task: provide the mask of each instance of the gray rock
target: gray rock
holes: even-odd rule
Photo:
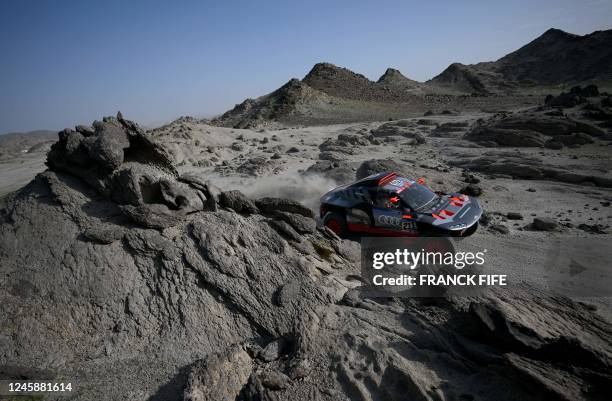
[[[90,136],[94,135],[95,131],[93,128],[93,127],[85,125],[77,125],[75,128],[76,131],[80,133],[84,136]]]
[[[308,376],[311,372],[312,366],[308,359],[296,359],[291,362],[289,370],[289,375],[292,380],[300,379]]]
[[[272,215],[287,223],[300,234],[304,234],[311,233],[315,232],[316,228],[316,221],[311,217],[306,217],[302,215],[293,213],[283,212],[277,212]]]
[[[259,210],[253,201],[241,192],[237,190],[222,192],[219,197],[219,203],[220,205],[234,210],[239,213],[251,214],[260,212]]]
[[[600,137],[604,135],[603,131],[596,127],[564,116],[553,116],[535,113],[531,111],[527,111],[501,116],[497,115],[485,121],[480,121],[463,137],[468,140],[486,145],[492,143],[502,146],[525,147],[541,147],[547,144],[555,149],[558,148],[558,143],[566,144],[571,143],[581,144],[595,137]],[[576,132],[583,135],[576,136]]]
[[[276,230],[281,236],[287,240],[291,241],[300,242],[302,238],[296,231],[293,227],[286,222],[281,220],[268,220],[268,224]]]
[[[211,182],[200,177],[194,174],[184,174],[179,177],[179,180],[186,183],[192,187],[202,192],[203,196],[205,199],[204,210],[217,211],[217,206],[219,202],[219,197],[221,193],[221,190]]]
[[[494,224],[489,226],[489,230],[493,232],[497,232],[503,234],[508,234],[509,232],[509,228],[506,226],[502,224]]]
[[[578,229],[582,230],[589,233],[598,234],[607,234],[608,232],[607,227],[601,224],[591,224],[593,225],[583,223],[578,225]]]
[[[403,121],[395,121],[383,124],[371,132],[374,138],[382,138],[401,137],[411,139],[413,144],[417,145],[427,142],[424,136],[418,133],[413,130],[413,123],[406,120]]]
[[[549,139],[551,140],[547,140],[544,144],[544,148],[545,147],[549,149],[558,150],[563,148],[563,143],[556,139]]]
[[[282,351],[286,344],[285,339],[279,338],[269,343],[262,351],[259,355],[259,358],[265,362],[270,362],[278,359],[282,356]]]
[[[267,371],[263,372],[259,375],[263,386],[272,390],[280,390],[285,389],[289,386],[290,380],[288,376],[281,372],[275,370],[271,371]]]
[[[191,368],[184,393],[184,401],[210,401],[214,400],[225,401],[233,401],[237,399],[242,389],[247,383],[252,370],[253,365],[251,359],[247,353],[239,347],[235,346],[223,353],[210,355],[204,359],[197,362]]]
[[[238,142],[235,142],[231,144],[230,149],[234,150],[235,151],[243,151],[245,148],[246,147],[242,144]]]
[[[133,122],[120,118],[105,117],[102,121],[94,121],[93,132],[80,126],[79,131],[65,130],[60,133],[60,139],[52,147],[47,158],[47,164],[51,170],[66,173],[80,177],[103,196],[114,201],[121,206],[120,210],[135,222],[146,227],[164,228],[177,223],[186,214],[203,209],[206,196],[196,188],[177,182],[178,175],[170,160],[170,156],[163,148],[156,144]]]
[[[95,136],[89,137],[96,139],[87,145],[90,159],[99,164],[101,168],[111,171],[120,166],[124,160],[124,151],[130,147],[128,135],[122,126],[97,121],[93,124],[95,131]]]
[[[403,166],[392,160],[384,159],[377,160],[370,160],[362,163],[357,170],[356,175],[356,179],[361,179],[373,174],[379,173],[387,171],[394,171],[400,174],[403,169]]]
[[[506,217],[510,220],[522,220],[523,218],[522,214],[517,212],[508,212],[506,215]]]
[[[481,187],[475,184],[470,184],[460,190],[460,193],[465,194],[471,196],[477,197],[481,195],[482,195],[483,191]]]
[[[524,147],[542,147],[547,140],[546,136],[538,132],[531,130],[525,130],[507,129],[488,127],[476,127],[466,134],[463,138],[471,141],[484,144],[485,145],[491,142],[501,146]]]
[[[256,374],[252,374],[247,385],[243,390],[243,394],[245,401],[280,401],[279,396],[272,390],[267,388],[263,383],[260,376]]]
[[[310,218],[314,218],[314,214],[312,210],[296,201],[282,198],[267,197],[256,199],[255,204],[263,213],[272,214],[278,212],[285,212],[297,214]]]
[[[348,154],[354,154],[355,148],[360,147],[367,146],[371,144],[370,140],[366,137],[362,135],[354,134],[341,134],[337,137],[328,139],[321,144],[318,148],[323,152],[334,152]]]
[[[166,205],[160,204],[145,204],[137,206],[127,205],[121,205],[120,210],[135,223],[144,227],[160,229],[171,227],[177,224],[181,221],[183,216],[172,211]]]
[[[546,217],[537,217],[533,219],[532,227],[537,230],[544,231],[553,231],[557,229],[558,223],[554,220],[550,218]]]

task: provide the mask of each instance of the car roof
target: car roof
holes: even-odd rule
[[[383,183],[394,178],[398,174],[390,171],[386,171],[368,176],[350,185],[353,186],[377,187]]]
[[[351,185],[352,186],[375,188],[380,188],[387,192],[400,192],[404,189],[415,183],[415,181],[400,176],[396,173],[391,171],[384,172],[371,175],[360,180]]]

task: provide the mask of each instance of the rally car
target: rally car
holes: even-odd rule
[[[469,236],[477,230],[479,220],[482,214],[482,208],[476,199],[458,193],[446,194],[433,191],[426,186],[423,179],[415,181],[398,175],[392,171],[369,176],[353,183],[335,188],[321,197],[320,214],[322,224],[340,236],[345,237],[351,234],[397,236]]]

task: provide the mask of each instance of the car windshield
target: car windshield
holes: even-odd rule
[[[414,183],[400,194],[402,200],[412,208],[412,209],[417,210],[422,208],[433,201],[435,199],[437,199],[437,195],[432,191],[428,188],[420,184]]]

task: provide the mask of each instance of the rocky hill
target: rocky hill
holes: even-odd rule
[[[501,74],[507,79],[519,82],[525,81],[539,85],[574,85],[582,83],[599,83],[612,81],[612,30],[598,31],[582,36],[572,34],[556,29],[550,29],[532,42],[490,64],[486,68]]]
[[[413,116],[426,110],[443,107],[468,110],[475,110],[487,104],[486,100],[465,99],[462,95],[488,96],[493,95],[506,97],[503,101],[498,98],[490,102],[496,105],[503,103],[515,105],[526,102],[534,103],[535,99],[512,99],[512,95],[521,97],[522,90],[540,86],[567,85],[587,82],[612,83],[612,31],[602,31],[583,36],[569,34],[558,30],[552,29],[525,46],[494,62],[487,62],[471,65],[455,63],[426,83],[420,83],[409,79],[396,69],[389,69],[375,82],[362,75],[328,63],[317,63],[301,81],[294,79],[273,93],[254,100],[249,99],[214,121],[219,125],[240,127],[265,125],[274,122],[281,124],[316,124],[335,122],[362,121]]]
[[[592,83],[608,86],[612,81],[612,30],[598,31],[582,36],[572,34],[556,29],[550,29],[542,35],[526,45],[494,62],[485,62],[472,65],[454,64],[428,82],[434,84],[469,92],[484,94],[516,90],[522,87],[545,86],[570,86],[579,84]]]
[[[49,147],[56,138],[56,131],[38,130],[22,133],[9,133],[0,135],[0,161],[12,158],[25,153],[31,153],[48,150]]]
[[[474,111],[488,107],[490,101],[467,95],[476,91],[460,85],[425,84],[410,80],[396,70],[389,69],[376,83],[362,75],[328,63],[319,63],[301,80],[293,79],[274,92],[255,99],[248,99],[212,121],[213,124],[228,127],[245,128],[332,124],[362,121],[376,121],[409,117],[414,117],[430,110],[439,112],[449,109],[469,110]],[[494,103],[496,107],[514,107],[518,104],[532,104],[543,99],[529,98],[520,95],[496,99]],[[489,93],[484,90],[481,94]]]
[[[541,100],[539,96],[528,98],[538,88],[555,92],[560,87],[584,83],[596,83],[606,88],[612,84],[612,30],[595,32],[584,36],[573,35],[556,29],[551,29],[528,44],[494,62],[484,62],[472,65],[453,63],[441,73],[423,84],[405,77],[399,70],[390,68],[376,81],[372,81],[363,75],[329,63],[317,63],[302,80],[293,79],[276,91],[256,99],[248,99],[213,121],[218,125],[233,127],[250,127],[282,125],[302,125],[381,120],[411,117],[428,110],[453,109],[471,111],[493,107],[513,107],[536,103]],[[470,99],[465,96],[481,97],[481,99]],[[495,99],[482,99],[493,95]]]

